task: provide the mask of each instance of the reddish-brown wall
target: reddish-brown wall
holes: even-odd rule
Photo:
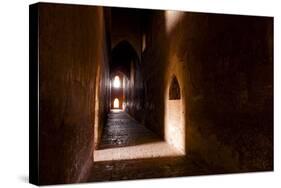
[[[39,72],[40,76],[39,85],[39,94],[40,102],[39,116],[40,120],[39,159],[39,184],[46,184],[69,183],[84,181],[91,166],[93,159],[94,137],[95,117],[102,117],[106,109],[106,97],[108,90],[108,53],[105,32],[104,13],[102,7],[49,4],[39,4],[39,40],[40,44],[39,55]]]
[[[39,4],[39,103],[40,133],[39,148],[39,184],[69,183],[84,181],[92,164],[93,150],[100,138],[104,116],[110,107],[109,74],[110,47],[108,37],[111,37],[113,49],[121,41],[128,41],[131,54],[131,64],[124,64],[127,76],[128,89],[125,93],[128,110],[133,116],[164,139],[171,121],[174,127],[178,122],[183,123],[177,130],[176,135],[185,135],[184,151],[199,164],[207,165],[210,169],[227,171],[268,170],[273,168],[273,22],[272,18],[250,17],[192,13],[186,13],[175,16],[175,25],[167,29],[169,17],[164,11],[147,11],[131,17],[124,23],[118,22],[118,17],[110,18],[110,10],[99,7],[45,4]],[[177,78],[180,88],[181,98],[174,107],[168,108],[176,101],[169,101],[168,91],[173,75]],[[142,31],[146,36],[146,48],[142,54],[141,47]],[[172,137],[171,143],[182,149],[182,143]],[[170,121],[164,118],[176,116],[181,116]]]
[[[186,141],[185,145],[187,154],[196,160],[201,161],[215,169],[223,169],[227,171],[246,170],[266,170],[273,168],[272,158],[273,154],[273,18],[268,18],[208,14],[190,13],[185,13],[178,16],[174,27],[167,32],[167,17],[164,10],[156,13],[151,13],[149,24],[150,30],[146,35],[151,39],[147,44],[143,56],[142,66],[144,70],[145,96],[145,125],[164,137],[166,125],[164,119],[167,112],[164,107],[168,100],[168,88],[173,75],[177,77],[180,85],[184,108],[182,112],[177,112],[184,115]]]

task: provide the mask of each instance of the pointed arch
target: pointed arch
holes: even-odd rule
[[[173,75],[172,80],[169,87],[169,100],[180,100],[181,98],[181,92],[179,83],[175,75]]]
[[[117,70],[121,71],[128,77],[130,77],[130,71],[131,63],[137,64],[134,66],[138,66],[139,62],[140,64],[140,59],[137,52],[130,42],[123,40],[124,41],[120,41],[112,50],[111,57],[110,69],[112,73],[113,72]]]

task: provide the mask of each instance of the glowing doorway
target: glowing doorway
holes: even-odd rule
[[[113,107],[115,108],[119,108],[119,99],[117,98],[114,99]]]

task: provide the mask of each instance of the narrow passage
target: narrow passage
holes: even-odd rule
[[[148,143],[156,142],[161,140],[158,136],[143,126],[131,117],[130,115],[123,111],[119,110],[110,110],[112,111],[108,114],[108,118],[105,126],[103,132],[101,143],[98,149],[114,148],[118,147],[133,146]]]
[[[188,158],[162,140],[155,134],[136,121],[129,115],[125,112],[118,110],[112,110],[108,115],[108,119],[103,131],[102,139],[98,150],[95,150],[94,155],[94,165],[88,181],[102,181],[115,180],[136,179],[168,177],[174,177],[181,176],[206,174],[206,170],[196,164]]]
[[[179,156],[183,155],[180,152],[169,145],[157,135],[139,123],[129,115],[125,112],[120,110],[111,110],[108,115],[108,119],[104,128],[100,145],[99,144],[99,149],[94,151],[94,161],[109,161],[114,160],[137,159],[163,157]]]

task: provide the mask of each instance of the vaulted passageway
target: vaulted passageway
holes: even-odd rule
[[[273,170],[273,34],[272,19],[268,18],[236,16],[172,11],[65,5],[41,4],[38,18],[40,19],[40,46],[39,50],[40,68],[39,100],[40,130],[40,161],[39,166],[40,184],[65,183],[147,178],[205,174]]]
[[[108,117],[105,127],[104,125],[103,135],[99,148],[100,149],[112,148],[130,146],[138,145],[153,142],[161,141],[161,138],[154,133],[143,126],[127,113],[121,110],[117,110],[113,109],[108,113]]]
[[[217,172],[213,169],[209,169],[185,156],[176,148],[167,143],[156,134],[142,125],[127,113],[119,109],[112,109],[108,115],[107,123],[104,128],[101,142],[98,149],[94,153],[94,164],[88,180],[93,181],[121,180],[132,179],[155,178],[164,177],[174,177],[190,175],[201,175],[210,172]]]
[[[249,38],[251,30],[256,27],[253,20],[249,19],[243,21],[244,27],[249,26],[244,32],[239,19],[232,19],[230,23],[216,16],[206,16],[199,14],[192,15],[174,11],[161,11],[157,14],[149,10],[139,10],[116,8],[111,11],[111,21],[112,27],[110,31],[111,46],[109,66],[110,94],[110,105],[103,125],[100,130],[101,138],[98,142],[93,154],[94,165],[89,179],[97,181],[153,177],[210,174],[218,172],[227,172],[242,171],[252,168],[263,168],[261,164],[253,162],[255,154],[251,149],[250,158],[246,159],[243,153],[234,141],[243,135],[242,141],[248,136],[255,138],[254,133],[248,134],[254,121],[247,119],[242,131],[237,130],[235,123],[240,124],[243,117],[251,114],[240,107],[250,108],[254,114],[260,114],[251,107],[250,101],[244,103],[245,85],[254,83],[242,77],[245,70],[244,63],[248,58],[258,60],[251,56],[249,50],[255,48],[255,42],[248,39],[248,49],[244,48],[245,42],[234,31],[238,32],[244,37]],[[238,60],[236,54],[241,52],[229,44],[234,42],[248,55],[244,56],[240,54]],[[260,157],[267,161],[265,167],[270,169],[269,154],[260,153]],[[217,32],[221,30],[233,38],[220,37]],[[262,116],[269,118],[270,111],[264,110],[265,114]],[[262,145],[263,149],[269,151],[270,145]],[[245,164],[243,160],[253,160],[251,164]],[[228,74],[232,75],[238,79],[232,81]],[[212,48],[208,45],[210,41],[215,41]],[[270,94],[265,91],[264,96],[270,98]],[[233,136],[233,129],[240,133]],[[223,122],[225,123],[225,127],[217,127]],[[269,137],[265,139],[270,143],[270,134],[266,133]],[[235,63],[240,62],[241,66],[235,67]],[[212,24],[218,27],[213,31]],[[248,75],[256,77],[255,72]],[[264,57],[270,58],[265,51]],[[225,139],[224,134],[228,135],[229,139]],[[237,69],[242,73],[236,75]],[[240,147],[249,148],[247,144]],[[224,29],[223,24],[229,25]],[[231,101],[237,101],[235,105]],[[256,148],[261,147],[255,144]],[[267,76],[271,75],[267,71]],[[266,83],[270,85],[270,80]],[[250,90],[255,90],[252,86]],[[227,144],[229,140],[232,144]]]

